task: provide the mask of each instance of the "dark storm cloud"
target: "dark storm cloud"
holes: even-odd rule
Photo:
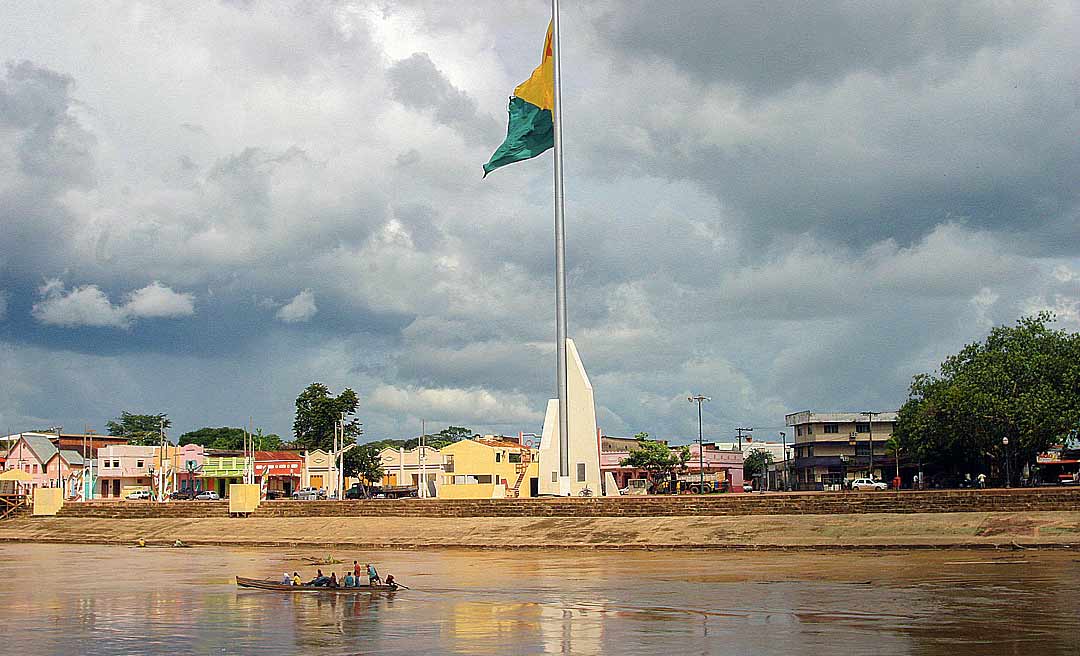
[[[481,142],[497,132],[497,128],[490,116],[478,113],[477,101],[453,85],[435,65],[427,53],[420,52],[396,62],[387,71],[395,99],[411,109],[432,112],[438,122],[459,131],[470,141]]]
[[[717,2],[702,0],[661,3],[632,0],[618,3],[600,17],[597,31],[630,56],[670,59],[705,82],[727,82],[756,95],[777,93],[801,82],[826,85],[860,69],[886,74],[925,58],[954,59],[969,57],[980,49],[1022,39],[1040,19],[1044,10],[1035,5],[974,0],[946,3],[891,2],[883,3],[856,3],[834,0],[803,3],[756,0],[745,2]]]

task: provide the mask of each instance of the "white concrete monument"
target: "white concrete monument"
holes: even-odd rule
[[[588,488],[593,496],[601,496],[601,481],[598,436],[592,387],[572,339],[567,339],[567,377],[569,452],[569,476],[561,481],[559,474],[560,452],[558,399],[549,400],[544,423],[539,454],[539,491],[540,495],[579,496],[584,489]]]

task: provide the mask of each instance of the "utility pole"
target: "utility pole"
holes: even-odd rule
[[[163,500],[163,481],[165,438],[165,419],[162,417],[159,424],[159,439],[158,472],[157,499],[159,502]]]
[[[873,417],[881,414],[880,412],[864,411],[861,414],[868,416],[868,427],[870,447],[869,452],[870,452],[869,459],[869,478],[874,479],[873,465],[874,451],[872,427]]]
[[[743,447],[742,437],[743,439],[743,433],[749,433],[755,430],[751,427],[749,428],[736,428],[737,434],[738,434],[739,448],[741,454]]]
[[[422,429],[420,437],[418,441],[418,461],[420,473],[418,484],[418,498],[424,498],[426,495],[426,461],[424,448],[426,440],[426,420],[421,419]]]
[[[781,489],[786,491],[787,485],[787,465],[786,436],[785,432],[782,431],[778,433],[782,439],[783,459],[783,481],[781,484]]]
[[[699,449],[699,492],[705,494],[704,477],[703,448],[702,413],[702,403],[708,401],[712,398],[700,395],[692,395],[688,397],[688,402],[697,404],[698,413],[699,435],[698,443]]]

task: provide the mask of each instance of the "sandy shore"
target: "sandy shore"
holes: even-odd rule
[[[264,547],[309,546],[389,549],[462,548],[520,549],[525,548],[644,549],[791,549],[984,548],[1011,547],[1080,548],[1080,511],[1057,512],[729,516],[686,517],[448,518],[417,519],[405,517],[143,519],[25,518],[0,521],[0,542],[57,542],[103,544],[131,544],[142,538],[150,544],[170,544],[178,539],[192,545],[218,545]]]

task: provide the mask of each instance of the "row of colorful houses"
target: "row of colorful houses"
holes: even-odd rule
[[[177,491],[214,491],[227,498],[230,484],[243,482],[249,470],[265,497],[289,497],[299,488],[337,489],[338,473],[330,454],[324,451],[256,451],[253,458],[240,452],[209,450],[199,445],[136,446],[112,436],[51,435],[46,433],[22,433],[12,442],[2,469],[19,469],[30,476],[24,488],[63,487],[68,500],[125,498],[134,491],[148,490],[154,498],[165,498]],[[463,440],[439,449],[426,446],[409,450],[388,448],[380,452],[384,477],[376,483],[386,487],[413,486],[420,497],[465,498],[525,498],[539,496],[538,449],[524,436],[485,435]],[[705,444],[700,458],[695,444],[684,474],[691,477],[702,476],[716,483],[716,489],[742,490],[742,453]],[[635,445],[634,439],[599,436],[601,470],[620,490],[629,487],[631,480],[647,478],[646,472],[621,464]]]
[[[252,470],[255,482],[261,485],[265,496],[288,496],[301,487],[334,489],[337,483],[337,472],[330,456],[326,451],[259,451],[245,458],[242,452],[209,450],[199,445],[142,446],[127,444],[125,439],[111,436],[87,436],[27,432],[8,437],[9,447],[0,459],[0,470],[18,469],[26,475],[19,488],[29,492],[36,488],[63,488],[68,500],[122,498],[137,490],[150,490],[156,498],[163,498],[178,490],[216,490],[224,499],[230,484],[242,482],[247,471]]]

